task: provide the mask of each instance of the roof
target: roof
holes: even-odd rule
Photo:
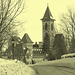
[[[64,35],[62,34],[56,34],[55,37],[64,37]]]
[[[33,43],[28,34],[26,33],[25,33],[22,39],[22,42],[27,43]]]
[[[50,10],[48,6],[47,7],[47,8],[45,12],[44,17],[40,20],[54,20]]]
[[[35,46],[35,48],[39,48],[39,44],[37,44],[37,42],[33,45],[33,49]]]

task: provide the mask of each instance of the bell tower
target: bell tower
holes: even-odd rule
[[[49,11],[49,6],[47,6],[45,13],[42,19],[41,18],[42,22],[42,31],[43,45],[43,51],[46,53],[50,53],[48,52],[53,50],[52,49],[54,38],[54,23],[55,19],[53,19],[53,17],[50,10]]]

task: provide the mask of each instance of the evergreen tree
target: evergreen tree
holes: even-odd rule
[[[70,53],[75,53],[75,38],[72,38],[71,43],[70,49]]]
[[[66,46],[65,45],[64,38],[63,34],[57,34],[55,37],[55,38],[53,46],[53,54],[55,59],[60,59],[62,57],[60,56],[64,54],[67,53]]]
[[[44,37],[43,49],[43,53],[46,53],[44,54],[49,53],[50,48],[50,44],[49,39],[50,39],[48,34],[47,33],[45,39]]]

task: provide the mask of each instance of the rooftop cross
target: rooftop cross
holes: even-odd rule
[[[49,3],[47,3],[47,6],[49,6]]]

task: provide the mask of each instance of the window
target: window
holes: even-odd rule
[[[45,30],[49,29],[48,28],[48,24],[46,22],[45,26]]]
[[[53,22],[51,25],[51,29],[53,32]]]

